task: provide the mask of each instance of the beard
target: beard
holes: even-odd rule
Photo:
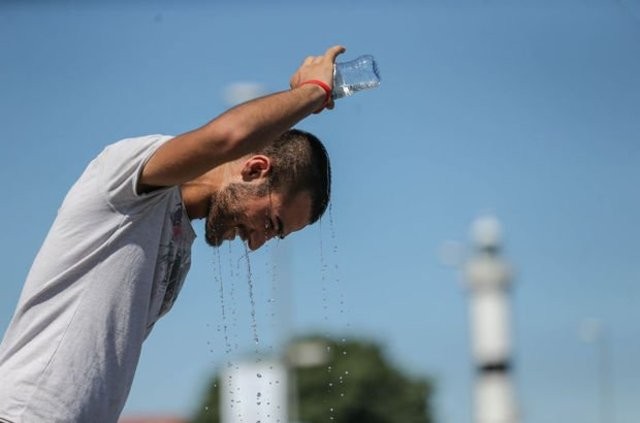
[[[234,183],[230,184],[222,190],[215,193],[211,196],[209,212],[205,222],[205,239],[208,244],[214,247],[218,247],[224,242],[226,234],[232,230],[241,229],[241,220],[246,214],[246,208],[243,204],[253,197],[262,197],[268,194],[269,187],[267,181],[257,186],[241,183]],[[235,237],[235,233],[231,237]]]

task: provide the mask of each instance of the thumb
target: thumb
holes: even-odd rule
[[[336,57],[340,54],[344,53],[346,50],[345,46],[337,45],[336,46],[330,47],[325,53],[325,57],[328,57],[333,62],[335,62]]]

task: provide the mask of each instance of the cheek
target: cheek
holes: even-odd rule
[[[213,222],[214,226],[218,224],[224,227],[225,230],[233,227],[240,226],[252,226],[254,222],[253,216],[248,216],[245,210],[240,210],[233,208],[228,209],[221,209],[217,211],[216,219]]]
[[[211,208],[207,217],[207,225],[212,226],[213,226],[220,220],[222,216],[220,207],[215,205],[214,204]]]

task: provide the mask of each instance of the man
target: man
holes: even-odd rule
[[[307,58],[289,81],[292,89],[247,102],[231,109],[200,128],[172,138],[156,135],[121,141],[106,148],[88,167],[67,195],[53,225],[29,273],[15,313],[0,347],[0,421],[13,423],[42,422],[116,422],[126,400],[140,354],[142,343],[159,317],[172,307],[190,265],[190,248],[195,236],[189,220],[205,218],[206,240],[212,247],[240,236],[253,251],[275,236],[284,237],[320,218],[329,200],[330,169],[325,149],[313,135],[290,128],[309,115],[334,106],[331,99],[333,62],[345,49],[336,45],[321,56]]]

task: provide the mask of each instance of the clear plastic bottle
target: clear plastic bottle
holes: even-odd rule
[[[372,55],[363,55],[351,61],[337,63],[334,65],[333,90],[332,98],[335,100],[343,97],[352,95],[357,92],[363,90],[378,87],[381,82],[377,64]]]

